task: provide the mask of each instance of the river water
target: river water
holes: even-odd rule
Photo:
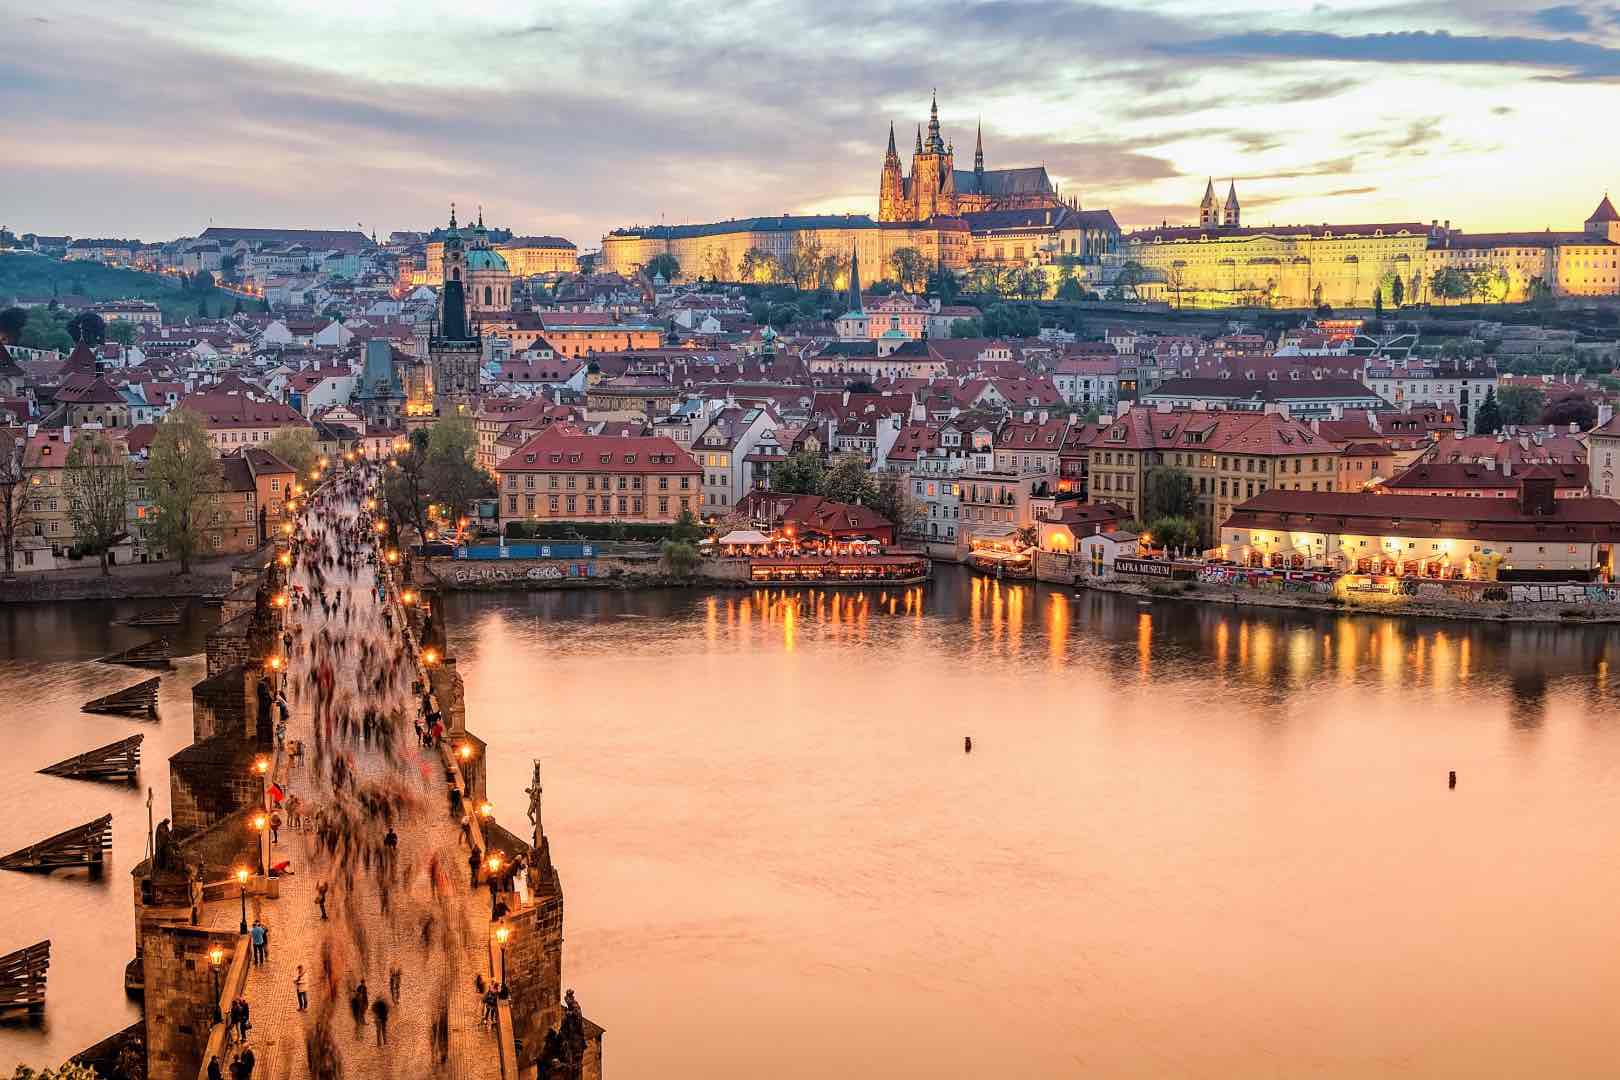
[[[491,795],[508,827],[522,828],[530,757],[543,759],[546,825],[566,895],[565,981],[606,1032],[609,1075],[687,1077],[1145,1076],[1612,1075],[1620,995],[1620,863],[1611,852],[1620,809],[1620,697],[1609,679],[1620,631],[1251,611],[1000,584],[947,568],[925,590],[462,594],[447,601],[452,650],[467,681],[470,725],[492,745]],[[133,722],[77,715],[77,704],[128,676],[84,661],[125,637],[102,608],[0,610],[0,689],[16,749],[0,765],[7,794],[0,849],[114,808],[119,849],[106,884],[0,875],[7,949],[49,934],[57,941],[48,1032],[0,1031],[0,1060],[80,1048],[132,1019],[118,986],[130,941],[127,870],[140,856],[145,815],[138,793],[32,775],[32,769],[135,728]],[[145,776],[167,804],[159,750],[187,742],[189,719],[167,699],[198,676],[185,670],[165,680],[165,717],[148,739]]]

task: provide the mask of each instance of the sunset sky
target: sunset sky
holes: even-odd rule
[[[1194,219],[1206,177],[1237,178],[1247,224],[1450,219],[1464,230],[1576,228],[1620,175],[1613,121],[1620,85],[1620,4],[1576,2],[1535,9],[1503,0],[1313,3],[1278,0],[952,3],[942,0],[701,3],[675,0],[483,5],[305,0],[153,0],[39,5],[0,0],[0,91],[11,119],[0,136],[0,214],[14,230],[165,240],[209,225],[424,228],[442,220],[451,199],[521,233],[559,233],[590,249],[614,226],[804,211],[872,213],[889,121],[894,121],[904,160],[937,85],[945,135],[971,168],[974,124],[982,117],[989,168],[1045,163],[1062,190],[1130,225]]]

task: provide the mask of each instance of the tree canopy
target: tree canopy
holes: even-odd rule
[[[205,532],[218,522],[217,494],[221,487],[220,465],[214,455],[204,421],[188,408],[171,412],[158,426],[150,447],[147,477],[156,513],[153,532],[165,550],[180,561],[180,573],[189,573],[191,557],[201,548]]]
[[[300,477],[310,473],[316,466],[319,459],[319,452],[314,436],[314,430],[307,426],[281,428],[264,447],[267,451],[294,468]]]
[[[104,432],[86,431],[74,439],[66,461],[65,478],[68,497],[68,518],[80,550],[98,555],[103,575],[110,573],[108,551],[127,535],[127,454],[124,447]]]

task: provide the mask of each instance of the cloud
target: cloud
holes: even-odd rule
[[[1394,130],[1378,129],[1359,131],[1345,136],[1348,142],[1362,149],[1376,152],[1385,156],[1426,156],[1443,133],[1444,119],[1438,115],[1409,121]],[[1458,152],[1467,152],[1471,147],[1459,140],[1450,148]]]
[[[1355,157],[1346,156],[1316,163],[1299,169],[1248,175],[1239,178],[1250,181],[1290,180],[1294,179],[1351,174],[1355,167]]]
[[[1347,197],[1374,193],[1380,190],[1375,186],[1358,187],[1339,189],[1323,193],[1322,198]]]
[[[1314,60],[1358,63],[1450,65],[1454,64],[1526,66],[1556,72],[1562,81],[1620,79],[1620,50],[1582,41],[1518,36],[1454,35],[1445,31],[1406,31],[1351,35],[1314,31],[1249,31],[1206,38],[1162,43],[1158,48],[1165,55],[1204,60]]]
[[[1558,33],[1583,33],[1591,30],[1591,21],[1589,16],[1579,8],[1573,5],[1566,4],[1539,10],[1530,14],[1530,22],[1539,28]]]

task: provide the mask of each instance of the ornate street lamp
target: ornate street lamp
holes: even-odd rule
[[[246,916],[245,900],[247,883],[251,875],[247,867],[237,867],[234,872],[240,887],[241,913],[239,932],[245,935],[248,931]]]

